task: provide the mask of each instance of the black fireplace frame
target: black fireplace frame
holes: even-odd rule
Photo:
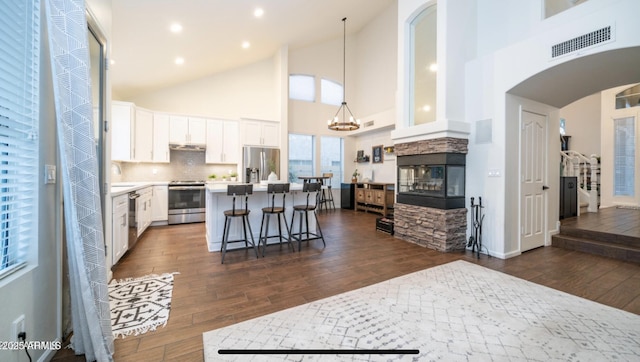
[[[397,178],[398,186],[400,183],[400,166],[407,166],[425,165],[434,166],[444,166],[445,171],[444,180],[444,185],[445,191],[448,184],[448,170],[447,166],[464,166],[464,178],[462,196],[448,197],[444,191],[444,196],[437,196],[419,195],[412,193],[406,193],[400,192],[400,186],[396,195],[397,203],[448,210],[451,209],[465,208],[465,202],[466,166],[466,154],[458,153],[433,153],[431,154],[426,154],[399,156],[397,158]]]

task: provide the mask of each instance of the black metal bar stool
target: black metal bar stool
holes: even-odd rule
[[[327,210],[330,208],[335,211],[335,205],[333,196],[332,191],[331,180],[333,176],[333,173],[323,173],[322,176],[327,181],[323,183],[322,188],[322,203],[321,208]]]
[[[316,208],[320,205],[321,189],[321,183],[304,183],[302,192],[306,194],[306,204],[298,205],[293,205],[293,213],[289,231],[290,239],[298,241],[298,251],[301,251],[301,241],[311,241],[309,240],[321,239],[326,248],[326,244],[317,217]],[[309,227],[309,213],[313,213],[316,221],[317,229],[315,233],[310,232]],[[296,214],[299,214],[299,228],[297,233],[292,233]],[[310,199],[311,193],[315,193],[315,203],[311,204]],[[304,220],[306,229],[303,230],[303,218]]]
[[[285,203],[286,195],[290,189],[290,183],[270,183],[267,187],[267,195],[271,197],[270,206],[262,208],[263,213],[259,236],[258,249],[261,243],[263,247],[262,254],[264,256],[267,244],[267,240],[270,238],[279,238],[280,244],[281,246],[284,239],[290,246],[291,244],[289,236],[283,238],[282,226],[281,224],[284,220],[285,228],[289,233],[289,227],[285,215]],[[271,216],[275,215],[276,216],[278,225],[278,235],[269,235],[269,227]],[[282,206],[275,207],[276,200],[275,202],[276,195],[281,195]]]
[[[232,209],[224,211],[225,219],[221,249],[222,255],[222,262],[223,264],[228,244],[238,242],[244,242],[247,249],[250,243],[253,248],[258,258],[258,250],[253,238],[252,232],[248,217],[250,213],[248,206],[248,195],[251,195],[253,191],[253,184],[247,184],[231,185],[231,184],[227,186],[227,195],[232,196]],[[233,240],[232,241],[228,240],[230,227],[232,219],[240,216],[242,219],[243,239]],[[236,208],[236,198],[244,196],[244,208]],[[242,201],[240,201],[240,206],[242,206]],[[247,227],[249,232],[247,234]]]

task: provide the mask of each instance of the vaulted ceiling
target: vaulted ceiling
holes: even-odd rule
[[[206,76],[259,61],[271,57],[284,45],[294,49],[339,37],[343,32],[342,17],[348,17],[347,34],[357,33],[367,23],[392,4],[395,0],[222,0],[112,0],[113,12],[111,52],[111,80],[114,93],[123,98]],[[169,29],[174,22],[182,25],[182,31],[173,34]],[[256,8],[262,8],[264,13],[260,18],[253,15]],[[179,56],[185,61],[180,65],[174,63]],[[243,49],[243,41],[251,45]]]

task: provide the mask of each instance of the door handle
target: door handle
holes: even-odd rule
[[[544,190],[548,190],[550,188],[548,186],[544,185],[542,187],[543,192]]]

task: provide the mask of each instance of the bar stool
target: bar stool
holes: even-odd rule
[[[279,238],[280,244],[281,246],[284,239],[291,246],[290,237],[283,237],[281,222],[284,220],[285,228],[289,233],[289,227],[285,215],[285,203],[286,195],[290,189],[290,183],[269,183],[267,187],[267,194],[271,196],[270,206],[262,208],[263,213],[259,236],[258,249],[262,242],[263,247],[262,254],[264,256],[267,244],[267,240],[270,238]],[[269,235],[269,226],[271,217],[275,215],[278,223],[278,235]],[[282,207],[275,207],[275,199],[278,194],[282,195],[281,199],[282,203]],[[264,230],[264,236],[263,233],[263,228]]]
[[[322,175],[327,181],[322,187],[322,207],[326,209],[330,207],[335,211],[335,205],[333,196],[332,191],[331,180],[333,176],[333,173],[323,173]]]
[[[228,244],[238,242],[244,242],[247,249],[250,242],[258,258],[258,250],[253,238],[252,232],[248,217],[250,213],[248,206],[248,195],[251,195],[253,191],[253,184],[245,184],[233,185],[229,184],[227,187],[227,195],[233,197],[232,204],[232,209],[224,211],[225,219],[221,249],[222,255],[222,262],[223,264]],[[233,240],[232,241],[228,240],[230,227],[232,218],[242,217],[243,233],[243,239]],[[244,209],[240,208],[236,208],[236,199],[238,196],[241,200],[242,195],[245,198]],[[242,206],[242,202],[240,199],[240,206]],[[247,227],[249,231],[247,234]]]
[[[298,241],[298,250],[300,253],[301,247],[301,241],[308,241],[317,239],[321,239],[326,248],[326,244],[317,217],[316,208],[320,205],[321,183],[304,183],[302,192],[306,194],[306,204],[293,206],[293,213],[289,231],[290,239]],[[308,218],[310,212],[313,212],[317,227],[317,232],[315,233],[310,232],[309,227],[309,222]],[[297,233],[292,233],[294,223],[296,214],[299,214],[299,228]],[[314,192],[316,192],[314,205],[310,203],[310,195]],[[303,218],[304,218],[306,230],[303,230]]]

